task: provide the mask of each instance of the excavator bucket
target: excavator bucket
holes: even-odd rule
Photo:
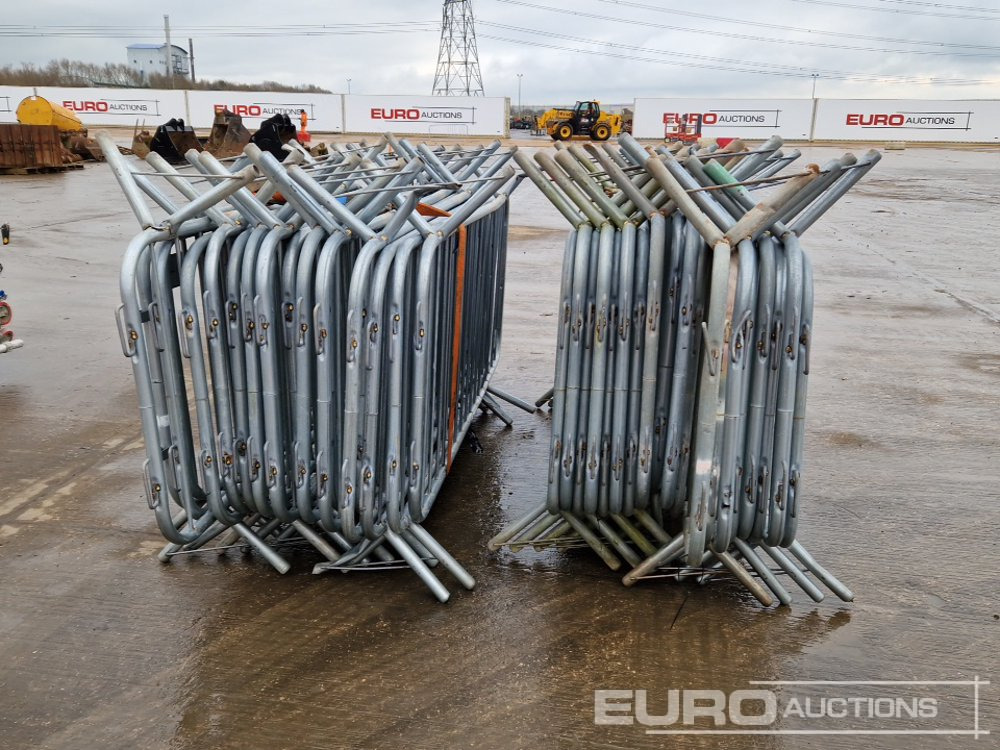
[[[147,130],[144,129],[135,133],[134,132],[131,148],[132,153],[140,159],[144,159],[150,152],[150,145],[152,138],[152,134]]]
[[[95,139],[89,137],[85,131],[81,133],[69,134],[64,140],[64,147],[73,154],[86,161],[105,161],[104,155],[99,145]]]
[[[251,134],[243,124],[241,116],[233,113],[226,109],[216,112],[206,150],[218,158],[224,158],[241,154],[244,147],[251,141]]]
[[[251,141],[261,149],[270,153],[282,162],[289,152],[283,151],[282,146],[290,140],[296,137],[296,129],[287,115],[277,114],[263,121],[257,132],[251,137]]]
[[[194,149],[198,151],[203,150],[203,146],[196,136],[193,128],[185,125],[183,119],[172,119],[158,127],[149,144],[149,149],[157,153],[169,162],[174,163],[185,162],[184,155],[188,150]]]

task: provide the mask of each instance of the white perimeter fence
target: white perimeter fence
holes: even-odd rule
[[[396,95],[362,95],[133,89],[0,86],[0,122],[16,122],[16,108],[22,99],[35,93],[76,113],[86,126],[134,126],[137,122],[151,128],[173,117],[183,117],[187,123],[201,129],[210,127],[216,111],[225,107],[241,115],[250,129],[275,113],[287,113],[296,123],[301,109],[308,112],[311,130],[324,133],[375,133],[389,131],[405,134],[491,136],[508,136],[509,99],[502,97],[443,97]],[[1000,143],[1000,100],[801,99],[638,98],[634,104],[633,134],[639,138],[662,139],[684,115],[701,115],[703,135],[710,137],[765,138],[776,133],[789,140],[829,141],[901,141],[987,143]]]

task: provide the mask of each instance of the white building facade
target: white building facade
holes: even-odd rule
[[[143,79],[147,81],[151,74],[166,74],[167,44],[138,43],[127,46],[127,64],[142,75]],[[176,45],[170,45],[173,72],[175,76],[188,76],[190,72],[190,64],[187,50]]]

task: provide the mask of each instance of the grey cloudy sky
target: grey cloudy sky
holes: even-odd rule
[[[594,98],[623,104],[637,96],[809,96],[816,72],[818,96],[859,97],[1000,98],[1000,1],[988,0],[717,0],[709,3],[671,0],[475,0],[480,61],[487,95],[517,97],[517,74],[521,72],[524,104]],[[291,2],[180,0],[155,5],[125,0],[97,0],[82,7],[76,0],[35,0],[6,15],[0,63],[43,63],[58,56],[95,62],[124,62],[126,43],[162,40],[162,13],[169,13],[175,42],[194,37],[197,75],[246,81],[277,80],[286,83],[314,83],[341,93],[350,77],[354,93],[430,93],[438,48],[441,4],[438,0],[295,0]],[[351,23],[400,24],[387,33],[309,36],[273,32],[277,26]],[[54,35],[51,29],[39,28],[40,37],[11,36],[11,23],[47,27],[58,24],[98,27],[126,35],[121,39]],[[253,37],[224,36],[238,26],[262,35]],[[968,85],[946,84],[943,79],[968,80]]]

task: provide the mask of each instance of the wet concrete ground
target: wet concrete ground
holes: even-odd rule
[[[163,566],[153,556],[162,543],[144,501],[140,476],[142,451],[131,378],[112,320],[120,255],[136,227],[106,167],[0,181],[0,220],[11,223],[14,241],[0,255],[22,350],[0,356],[0,748],[53,748],[553,748],[725,747],[810,748],[991,746],[992,737],[647,736],[640,726],[594,727],[594,689],[645,689],[661,703],[670,688],[744,689],[750,680],[958,680],[999,678],[1000,364],[1000,288],[995,237],[1000,229],[998,152],[916,150],[888,153],[873,174],[805,236],[816,270],[817,307],[801,538],[817,558],[856,591],[856,602],[814,604],[796,589],[794,605],[767,611],[725,579],[703,588],[653,581],[628,590],[590,553],[490,553],[485,540],[544,498],[548,428],[547,414],[514,412],[513,430],[485,417],[474,427],[485,451],[462,453],[426,526],[477,577],[478,587],[440,606],[409,571],[311,576],[313,555],[300,554],[286,577],[240,552],[180,557]],[[533,400],[550,384],[564,221],[526,183],[513,198],[503,359],[494,384]],[[1000,731],[996,683],[981,692],[981,728]],[[835,152],[816,149],[806,157],[821,162]]]

